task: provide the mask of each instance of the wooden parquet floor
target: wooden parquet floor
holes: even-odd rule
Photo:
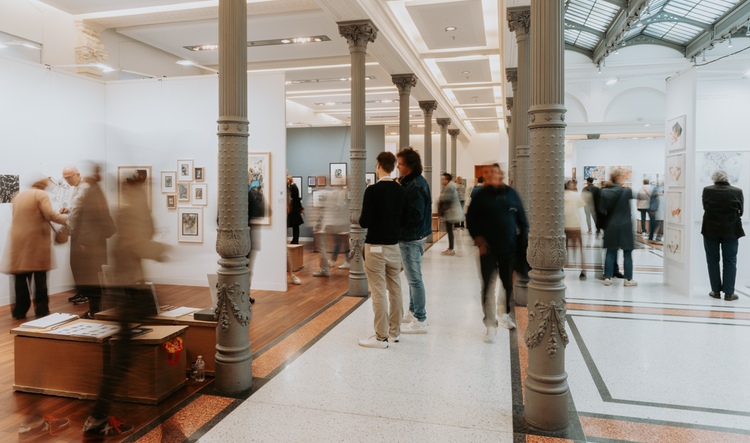
[[[82,437],[82,426],[93,405],[92,401],[18,392],[13,392],[14,372],[14,336],[7,331],[24,322],[11,319],[10,307],[0,310],[0,327],[5,333],[0,336],[0,442],[31,441],[78,442]],[[295,273],[302,281],[301,285],[290,285],[287,292],[264,291],[252,290],[251,295],[256,299],[249,331],[252,353],[256,355],[302,323],[315,316],[335,300],[345,294],[348,288],[348,270],[340,270],[333,266],[330,278],[316,278],[311,274],[318,269],[319,254],[313,252],[310,245],[305,245],[305,267]],[[189,384],[157,405],[147,405],[116,402],[113,406],[112,414],[134,425],[137,431],[175,408],[209,382],[208,378],[203,384]],[[204,287],[157,285],[160,303],[178,306],[201,306],[210,304],[209,289]],[[17,433],[19,426],[30,416],[48,414],[57,417],[67,417],[72,423],[53,437],[46,433],[36,432],[29,435]],[[74,305],[66,300],[73,291],[50,295],[50,311],[80,314],[87,312],[88,304]],[[121,441],[127,438],[111,438],[106,441]],[[340,254],[337,265],[341,263],[344,257]],[[33,309],[28,320],[33,320]],[[98,379],[90,382],[98,384]]]

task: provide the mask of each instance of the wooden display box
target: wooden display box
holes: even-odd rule
[[[298,271],[304,267],[304,245],[298,244],[287,244],[287,248],[291,263],[292,271]],[[287,271],[290,271],[289,266],[289,260],[287,263]]]
[[[111,358],[110,339],[114,333],[98,337],[55,334],[55,330],[35,330],[23,328],[13,328],[10,333],[15,334],[14,343],[15,377],[13,389],[19,391],[86,399],[94,399],[98,395],[106,359]],[[150,326],[153,331],[133,339],[133,362],[128,375],[116,393],[116,399],[141,403],[156,404],[186,384],[187,380],[184,369],[186,353],[181,351],[178,363],[173,366],[169,365],[166,351],[160,344],[177,336],[183,336],[187,328],[183,326]],[[91,324],[116,325],[116,323],[93,320],[76,320],[60,327],[71,325]]]

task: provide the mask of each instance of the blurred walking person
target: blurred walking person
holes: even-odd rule
[[[304,222],[302,215],[304,213],[304,209],[300,195],[300,191],[295,183],[294,183],[292,175],[287,175],[287,227],[292,228],[292,239],[290,244],[299,244],[300,226]]]
[[[606,250],[604,277],[604,285],[609,287],[616,271],[615,267],[617,259],[617,253],[619,249],[623,249],[624,261],[624,275],[625,279],[624,286],[638,286],[633,279],[633,272],[632,251],[634,247],[631,208],[630,200],[633,199],[633,193],[630,188],[623,187],[620,182],[622,175],[621,169],[615,169],[611,174],[610,179],[613,185],[601,191],[600,211],[606,214],[606,226],[603,238],[603,246]]]
[[[441,177],[441,183],[442,187],[438,205],[438,214],[444,222],[445,229],[448,236],[449,244],[448,248],[441,253],[444,255],[455,255],[454,246],[454,234],[453,230],[454,226],[463,222],[464,218],[456,185],[452,180],[452,175],[448,173],[443,173]]]
[[[576,189],[576,182],[572,180],[567,180],[564,186],[564,229],[566,237],[566,255],[574,260],[577,249],[579,257],[579,261],[581,268],[581,272],[578,278],[585,279],[586,275],[584,268],[584,261],[580,215],[580,209],[586,205]]]
[[[585,204],[584,208],[586,224],[587,224],[588,234],[592,234],[592,219],[596,230],[597,238],[600,234],[601,226],[601,217],[597,210],[600,198],[601,189],[594,184],[594,178],[590,176],[586,179],[587,185],[581,190],[581,197]]]

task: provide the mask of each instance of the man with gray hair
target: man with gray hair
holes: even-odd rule
[[[712,298],[720,299],[722,290],[725,294],[724,299],[728,301],[733,301],[739,299],[735,292],[736,266],[737,262],[738,240],[745,235],[742,225],[741,219],[744,209],[744,198],[742,190],[729,184],[729,179],[726,172],[718,169],[712,176],[713,185],[705,187],[702,194],[702,201],[704,212],[701,232],[703,236],[711,290],[709,294]],[[723,272],[720,272],[720,257],[723,262]]]

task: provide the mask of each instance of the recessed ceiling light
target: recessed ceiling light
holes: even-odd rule
[[[618,82],[619,79],[617,78],[611,78],[613,79],[609,79],[606,83],[607,86],[609,86],[613,85]]]
[[[447,26],[445,29],[446,32],[456,31],[457,29],[457,27],[453,26]]]
[[[175,63],[184,66],[191,66],[195,64],[195,62],[188,60],[180,60]]]
[[[462,74],[466,75],[470,74],[470,71],[462,71]]]
[[[329,37],[325,35],[318,35],[314,36],[310,36],[292,37],[276,39],[248,41],[246,46],[252,47],[293,44],[300,44],[316,42],[323,42],[330,41]],[[218,44],[205,44],[201,45],[184,46],[184,48],[193,51],[213,51],[218,50],[219,46]]]
[[[279,41],[283,44],[288,44],[292,42],[290,39],[283,39]]]

